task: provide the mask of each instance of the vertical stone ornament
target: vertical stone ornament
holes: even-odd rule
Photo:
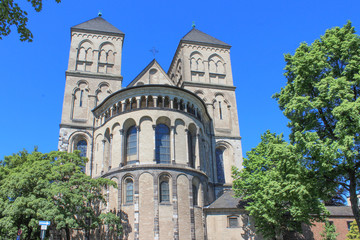
[[[123,144],[124,146],[124,131],[122,128],[120,131],[119,129],[120,137],[120,157],[119,155],[120,159],[120,167],[123,167],[125,165],[124,162],[124,149]]]

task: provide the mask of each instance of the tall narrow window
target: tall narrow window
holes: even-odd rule
[[[157,163],[170,163],[170,131],[168,127],[164,124],[158,124],[156,127],[155,132],[156,150],[155,152]]]
[[[79,150],[80,152],[80,156],[82,157],[86,157],[87,153],[87,141],[85,140],[81,140],[77,142],[76,146],[76,150]],[[83,172],[85,172],[85,166],[83,166],[82,169]]]
[[[168,181],[165,180],[160,183],[160,202],[162,203],[171,201],[170,200],[169,185]]]
[[[198,189],[194,184],[193,187],[193,206],[198,206]]]
[[[194,168],[194,158],[193,141],[193,137],[190,131],[188,133],[188,149],[189,165],[190,167]]]
[[[137,153],[137,131],[135,126],[133,126],[129,128],[127,132],[126,151],[127,158],[129,156],[136,155]]]
[[[218,183],[225,183],[224,171],[223,162],[223,152],[225,152],[221,149],[217,148],[215,152],[216,156],[216,161],[217,173],[217,177]]]
[[[82,107],[83,103],[83,90],[81,90],[80,95],[80,99],[79,103],[80,101],[79,106]]]
[[[222,117],[222,110],[221,105],[221,101],[219,101],[219,113],[220,119],[224,119]]]
[[[127,178],[125,182],[126,184],[126,189],[125,198],[126,198],[125,200],[126,204],[130,204],[133,203],[133,180],[129,178],[128,179]]]

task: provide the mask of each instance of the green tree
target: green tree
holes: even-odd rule
[[[243,164],[244,168],[240,170],[233,168],[233,187],[236,196],[248,201],[247,205],[245,208],[255,220],[256,228],[266,239],[281,239],[284,234],[290,231],[296,231],[301,232],[301,223],[305,223],[311,225],[311,221],[317,221],[325,219],[326,214],[326,210],[323,204],[319,199],[318,193],[322,191],[321,184],[314,184],[313,179],[309,178],[310,171],[301,164],[301,154],[296,153],[296,148],[292,145],[286,143],[281,135],[274,134],[268,131],[261,137],[261,141],[256,148],[247,153],[248,158],[244,159]]]
[[[274,96],[284,114],[290,121],[288,125],[291,129],[290,139],[292,143],[297,145],[298,150],[302,152],[304,165],[313,172],[313,176],[324,184],[340,186],[350,193],[350,199],[352,206],[352,210],[358,225],[360,221],[358,200],[360,172],[360,91],[360,39],[349,21],[346,25],[327,30],[325,34],[311,44],[302,43],[296,50],[295,55],[285,54],[286,67],[285,68],[286,86]]]
[[[347,237],[346,240],[360,240],[360,236],[359,229],[356,223],[356,221],[352,222],[351,225],[350,230],[346,236]]]
[[[332,225],[327,219],[325,222],[324,229],[324,231],[320,234],[322,238],[322,240],[336,240],[338,235],[340,234],[336,233],[336,229],[333,223]]]
[[[27,28],[28,16],[27,18],[28,13],[20,8],[20,6],[12,0],[2,0],[0,3],[0,39],[2,39],[2,36],[6,36],[10,34],[12,25],[15,25],[20,36],[20,41],[25,41],[32,42],[33,36],[32,32]],[[26,0],[31,3],[32,7],[34,8],[36,12],[40,12],[42,9],[42,0]],[[59,4],[62,0],[54,0]]]
[[[14,238],[19,228],[23,229],[23,239],[35,239],[39,237],[39,220],[49,220],[54,227],[59,230],[65,230],[67,239],[70,239],[71,230],[88,230],[100,227],[103,222],[103,218],[108,219],[106,214],[102,216],[99,208],[100,204],[107,204],[102,193],[104,188],[108,186],[116,186],[116,183],[108,179],[102,178],[95,179],[83,173],[81,169],[85,164],[88,159],[80,157],[78,150],[76,153],[58,152],[52,152],[45,154],[35,151],[30,154],[25,151],[18,153],[7,157],[0,164],[0,236],[7,238]],[[110,222],[115,220],[111,214]]]

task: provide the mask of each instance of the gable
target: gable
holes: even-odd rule
[[[127,87],[129,87],[142,85],[151,84],[155,84],[166,85],[175,86],[175,84],[173,83],[165,72],[155,59],[134,79]]]

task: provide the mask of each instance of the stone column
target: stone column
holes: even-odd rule
[[[91,72],[96,72],[94,73],[98,72],[98,62],[99,52],[98,50],[94,50],[93,53],[93,63],[91,68]]]
[[[124,143],[123,145],[124,139],[123,141],[124,137],[124,131],[122,128],[120,131],[119,129],[120,137],[120,167],[124,166],[125,165],[124,162],[125,162],[124,159],[124,154],[123,147]]]
[[[159,189],[158,174],[155,174],[157,175],[153,177],[154,191],[154,228],[154,239],[157,240],[159,239],[159,202]]]
[[[153,138],[154,145],[153,154],[153,160],[155,164],[157,162],[156,155],[156,125],[152,125],[154,131]]]
[[[173,109],[174,107],[174,103],[173,105],[174,99],[170,99],[170,108]]]
[[[185,129],[185,141],[186,149],[185,147],[186,151],[185,149],[186,153],[186,156],[187,166],[190,166],[189,155],[189,150],[188,135],[188,129]]]
[[[210,83],[209,69],[209,65],[208,61],[204,60],[203,62],[204,64],[205,76],[204,74],[205,80],[206,83]]]
[[[106,140],[104,139],[102,140],[103,144],[103,155],[101,167],[101,174],[105,173],[104,172],[104,168],[105,158],[105,148]]]
[[[139,110],[141,102],[141,97],[136,97],[137,107]]]
[[[153,101],[154,107],[158,107],[158,103],[157,99],[158,97],[157,96],[153,96]]]
[[[137,160],[136,160],[138,164],[139,162],[139,138],[140,126],[136,126],[137,136]]]
[[[199,134],[195,134],[195,167],[196,169],[200,169],[200,158],[199,143]]]
[[[126,104],[125,105],[126,101],[127,100],[123,100],[122,102],[121,100],[122,112],[126,111],[125,110]]]
[[[171,163],[174,164],[175,164],[175,126],[171,126],[170,128],[171,134],[170,132],[171,144],[170,146],[171,150]]]
[[[110,138],[109,149],[110,147],[109,156],[109,161],[108,170],[110,170],[112,166],[112,150],[113,152],[112,146],[113,138],[113,134],[110,134]]]
[[[177,177],[173,177],[172,180],[172,186],[173,192],[172,196],[173,202],[173,216],[174,230],[174,234],[173,239],[175,240],[179,240],[179,225],[178,202],[177,185]]]

